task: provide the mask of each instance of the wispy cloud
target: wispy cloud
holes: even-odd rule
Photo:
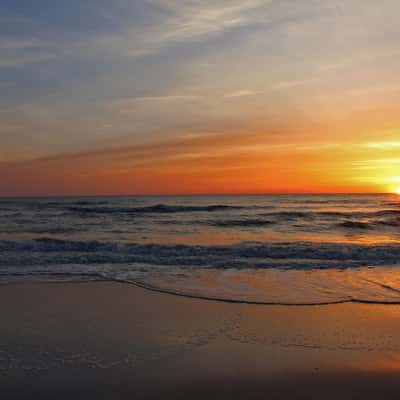
[[[37,39],[36,38],[24,37],[15,37],[3,36],[5,37],[0,37],[0,50],[14,50],[27,49],[40,46],[41,42]]]
[[[274,90],[291,89],[297,87],[306,85],[315,81],[315,79],[304,79],[302,80],[296,80],[280,81],[273,84],[271,88]]]
[[[120,114],[128,114],[138,109],[143,109],[144,106],[146,110],[152,106],[157,108],[162,107],[168,107],[195,101],[201,98],[200,96],[194,95],[185,95],[172,94],[168,95],[148,96],[142,96],[118,99],[114,100],[108,103],[107,109],[112,112],[116,112]]]
[[[257,93],[251,90],[242,89],[244,90],[239,90],[228,93],[227,93],[223,96],[226,97],[230,98],[248,96],[256,94]]]
[[[0,36],[0,68],[11,68],[23,65],[45,61],[55,56],[55,52],[50,52],[48,48],[49,43],[34,37],[13,36]]]
[[[96,40],[104,46],[118,46],[125,55],[135,57],[152,54],[171,45],[191,41],[201,41],[212,35],[217,34],[252,23],[254,16],[251,12],[259,7],[267,5],[274,0],[220,1],[212,1],[150,0],[149,3],[161,10],[156,16],[153,23],[143,28],[128,27],[118,35],[106,35]]]
[[[365,145],[366,147],[374,149],[385,150],[395,149],[400,148],[400,141],[377,141],[375,142],[367,142]]]
[[[352,162],[352,165],[359,168],[364,169],[364,168],[369,169],[373,168],[391,166],[396,165],[400,165],[400,158],[385,158],[381,159],[372,159],[356,161]]]
[[[159,96],[143,96],[127,98],[118,100],[112,103],[113,105],[118,106],[123,106],[133,104],[137,102],[170,102],[190,100],[198,99],[200,96],[192,95],[161,95]]]
[[[19,66],[28,64],[37,63],[49,60],[55,57],[55,55],[51,53],[36,52],[38,53],[26,54],[11,55],[7,57],[2,57],[0,60],[0,68],[11,68]]]

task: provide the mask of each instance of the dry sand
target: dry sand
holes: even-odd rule
[[[261,306],[233,304],[197,300],[150,292],[127,284],[110,283],[24,284],[0,286],[0,386],[2,399],[222,399],[399,399],[400,393],[400,306],[353,304],[307,307]]]

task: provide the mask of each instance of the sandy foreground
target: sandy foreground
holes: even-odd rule
[[[0,390],[2,399],[281,399],[400,399],[400,306],[353,304],[307,307],[255,306],[196,300],[151,292],[127,284],[103,283],[38,284],[0,285]]]

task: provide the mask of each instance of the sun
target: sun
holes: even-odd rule
[[[400,187],[397,187],[394,192],[398,195],[400,195]]]

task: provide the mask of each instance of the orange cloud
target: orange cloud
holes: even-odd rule
[[[132,194],[217,193],[328,192],[373,192],[389,190],[384,180],[365,179],[365,171],[361,168],[377,150],[366,143],[342,143],[322,142],[316,143],[312,136],[302,133],[296,142],[281,144],[282,133],[275,134],[255,133],[189,135],[170,142],[63,155],[33,160],[0,163],[0,195],[80,194]],[[384,160],[387,153],[387,147],[378,150]]]

